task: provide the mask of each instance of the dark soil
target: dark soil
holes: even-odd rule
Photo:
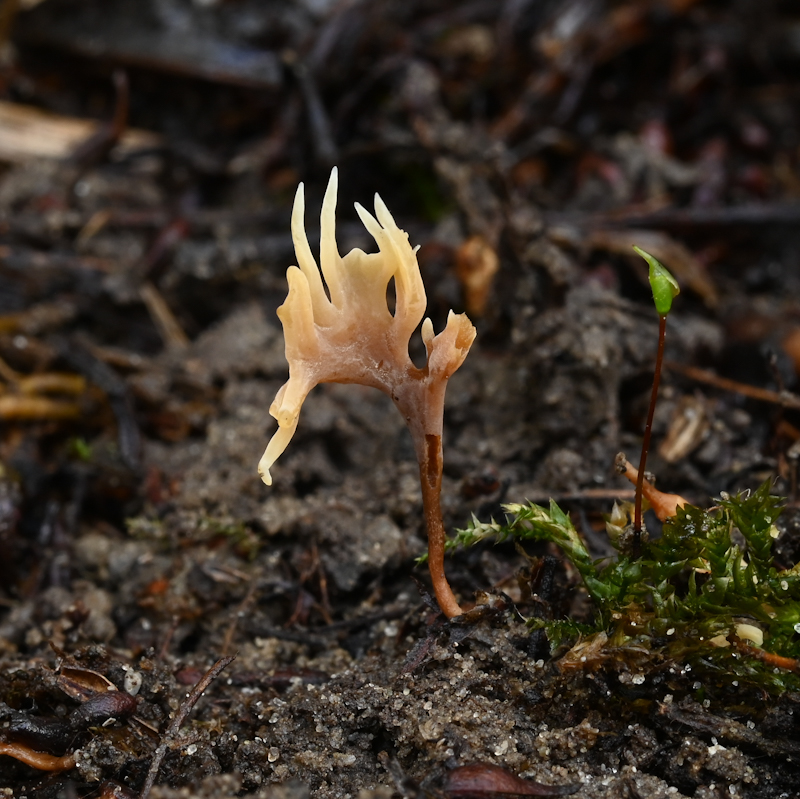
[[[294,259],[288,216],[296,184],[305,181],[308,230],[313,250],[319,245],[316,220],[330,166],[340,166],[339,251],[375,248],[352,209],[378,191],[416,246],[435,330],[441,330],[451,309],[467,312],[479,331],[468,360],[451,380],[445,413],[444,521],[449,529],[502,515],[501,502],[551,497],[568,511],[598,558],[610,553],[603,522],[615,499],[633,495],[612,467],[619,451],[637,459],[653,371],[658,323],[637,244],[663,259],[684,288],[669,321],[667,360],[648,466],[664,489],[707,507],[720,492],[753,488],[770,477],[789,500],[777,546],[777,565],[800,561],[800,529],[795,503],[800,416],[793,392],[800,372],[800,18],[792,2],[47,0],[14,16],[5,2],[0,100],[101,122],[95,137],[65,158],[5,154],[0,177],[0,797],[487,797],[561,794],[543,786],[571,786],[582,799],[593,797],[796,797],[800,777],[800,695],[766,693],[720,674],[698,678],[685,663],[623,657],[605,650],[555,651],[523,622],[543,608],[556,617],[590,618],[592,610],[578,577],[552,549],[485,545],[448,557],[448,576],[460,599],[477,610],[448,623],[432,604],[425,567],[414,567],[426,544],[415,454],[402,418],[380,392],[348,384],[318,386],[306,401],[294,439],[264,487],[255,470],[275,423],[267,412],[287,370],[277,309]],[[553,588],[532,598],[530,557],[558,556]],[[127,124],[159,134],[146,147],[120,144],[128,83]],[[222,656],[235,655],[193,706],[181,703]],[[482,289],[468,281],[496,254],[500,269]],[[425,351],[417,334],[411,355],[420,363]]]

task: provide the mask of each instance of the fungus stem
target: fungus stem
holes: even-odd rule
[[[428,562],[434,594],[442,612],[450,619],[463,613],[454,595],[445,575],[444,562],[446,535],[443,524],[440,499],[442,476],[442,441],[440,435],[425,435],[426,445],[420,459],[420,479],[428,539]]]

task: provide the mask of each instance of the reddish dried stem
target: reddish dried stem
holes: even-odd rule
[[[642,521],[642,497],[645,467],[650,444],[654,413],[662,368],[666,327],[666,315],[659,315],[659,335],[655,369],[650,402],[644,434],[636,487],[633,538],[633,557],[638,559],[640,552]]]
[[[734,635],[733,640],[738,651],[746,655],[762,661],[772,668],[776,668],[797,673],[800,672],[800,662],[796,659],[778,655],[751,645]]]

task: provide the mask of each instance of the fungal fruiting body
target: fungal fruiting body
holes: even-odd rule
[[[270,468],[285,449],[296,429],[302,404],[312,387],[324,382],[357,383],[377,388],[390,396],[404,418],[411,433],[419,466],[429,545],[429,564],[435,594],[443,612],[451,618],[461,612],[443,572],[445,537],[439,501],[442,472],[442,423],[447,380],[462,365],[477,331],[465,315],[450,313],[444,330],[435,336],[430,318],[423,320],[420,332],[427,351],[427,364],[418,369],[409,358],[409,339],[423,318],[427,300],[415,253],[378,194],[375,198],[375,217],[357,203],[356,211],[377,244],[380,252],[369,254],[357,248],[340,257],[335,239],[335,217],[338,176],[334,168],[324,196],[321,215],[320,267],[315,261],[304,228],[304,185],[298,187],[293,209],[291,226],[298,264],[288,269],[289,294],[277,312],[284,329],[286,359],[289,364],[289,380],[281,387],[269,411],[279,424],[258,466],[259,472],[266,485],[271,485]],[[393,278],[395,286],[395,311],[389,311],[386,289]]]

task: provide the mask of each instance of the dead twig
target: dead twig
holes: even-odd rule
[[[65,420],[79,418],[81,414],[81,407],[76,403],[36,396],[8,394],[0,397],[0,419],[11,421]]]
[[[78,418],[81,414],[81,407],[79,403],[50,398],[41,394],[62,394],[78,397],[86,391],[86,380],[80,375],[51,372],[27,376],[18,373],[0,357],[0,419],[19,421],[60,420]],[[7,383],[10,390],[6,393],[7,388],[3,381]]]
[[[75,150],[104,127],[104,123],[92,120],[58,115],[27,105],[2,101],[0,105],[0,154],[3,160],[15,163],[23,162],[31,158],[64,159],[69,158]],[[163,139],[157,134],[141,130],[125,129],[115,142],[119,156],[126,156],[138,151],[155,149],[163,145]]]
[[[160,767],[167,750],[175,740],[186,718],[207,688],[235,658],[235,655],[221,657],[195,686],[181,705],[165,733],[155,753],[142,790],[138,799],[147,799],[154,784]]]
[[[542,215],[550,225],[573,224],[590,227],[623,225],[627,227],[664,228],[725,228],[741,226],[794,225],[800,221],[800,203],[789,201],[715,207],[667,208],[654,210],[646,207],[629,207],[607,212],[592,213],[576,212],[546,212]]]
[[[635,490],[616,489],[612,488],[606,489],[597,488],[599,489],[586,489],[573,492],[568,492],[559,494],[547,493],[543,493],[537,497],[537,495],[525,496],[529,501],[539,503],[547,503],[551,498],[558,503],[565,502],[580,502],[624,500],[632,500],[635,494]]]
[[[774,669],[779,669],[796,673],[800,673],[800,662],[796,659],[775,654],[749,644],[734,635],[733,642],[739,652],[745,655],[759,660],[763,662]]]
[[[731,379],[718,376],[709,371],[669,361],[665,363],[665,367],[681,374],[693,380],[754,399],[779,405],[784,408],[800,409],[800,396],[787,391],[778,392],[739,382]]]
[[[289,58],[288,63],[297,81],[306,107],[308,123],[312,134],[312,141],[316,158],[320,166],[329,167],[338,162],[338,152],[328,114],[323,103],[313,76],[304,63],[296,59]]]
[[[165,345],[170,349],[184,349],[190,344],[189,339],[161,293],[150,281],[144,281],[139,290],[140,296],[148,311]]]
[[[672,729],[677,725],[688,729],[696,735],[723,741],[728,745],[743,747],[761,752],[771,757],[797,757],[800,752],[800,744],[787,738],[775,739],[767,738],[755,729],[750,729],[743,723],[727,717],[710,713],[693,701],[667,702],[658,704],[655,719],[657,724]]]

